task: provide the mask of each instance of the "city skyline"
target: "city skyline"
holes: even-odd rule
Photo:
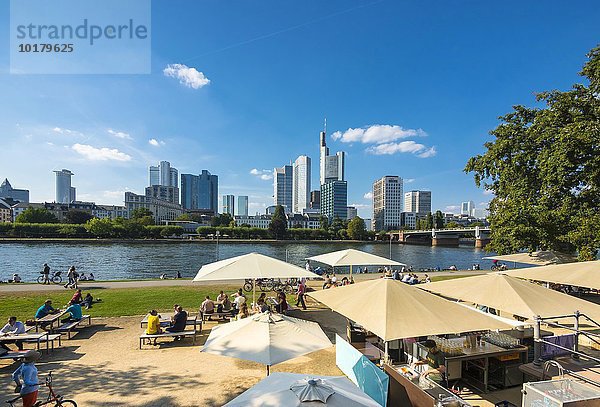
[[[153,3],[153,54],[151,75],[106,75],[78,76],[10,75],[8,55],[0,55],[0,133],[4,142],[0,174],[16,187],[30,190],[30,202],[54,201],[54,172],[68,167],[74,174],[78,200],[123,206],[124,191],[142,193],[148,182],[148,167],[162,160],[170,161],[181,173],[199,174],[202,168],[219,175],[219,203],[223,195],[249,196],[249,214],[260,213],[273,202],[272,169],[305,154],[313,159],[312,180],[313,190],[320,182],[315,164],[320,153],[317,138],[327,116],[327,144],[332,151],[345,151],[348,206],[355,206],[363,219],[371,217],[371,183],[389,173],[403,178],[406,190],[432,190],[432,209],[459,213],[461,202],[472,200],[478,208],[492,196],[474,186],[472,175],[461,172],[468,158],[483,152],[489,131],[498,125],[497,117],[510,111],[513,104],[536,106],[535,92],[551,89],[565,90],[582,79],[576,75],[585,60],[585,55],[597,42],[599,13],[593,2],[583,2],[578,7],[553,1],[545,6],[507,2],[502,4],[438,3],[434,6],[407,2],[313,2],[286,4],[268,1],[258,6],[240,2],[229,4],[191,4],[184,10],[159,1]],[[175,19],[188,28],[186,35],[168,28]],[[8,22],[8,3],[0,8],[0,21]]]

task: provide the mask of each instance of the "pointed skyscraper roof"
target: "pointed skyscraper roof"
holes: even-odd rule
[[[12,189],[12,187],[10,183],[6,177],[5,179],[0,186],[0,189]]]

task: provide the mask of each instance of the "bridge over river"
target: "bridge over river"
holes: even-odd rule
[[[430,245],[435,246],[458,246],[461,238],[475,238],[475,247],[482,248],[490,242],[490,228],[477,226],[472,228],[450,229],[439,229],[406,231],[390,232],[392,239],[404,244]]]

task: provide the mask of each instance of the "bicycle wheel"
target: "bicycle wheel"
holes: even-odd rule
[[[53,276],[52,278],[52,282],[55,284],[61,284],[62,282],[62,277],[60,276]]]
[[[249,292],[251,292],[253,288],[253,287],[252,283],[246,282],[243,286],[244,291]]]
[[[77,407],[77,403],[75,401],[71,400],[61,400],[63,401],[58,401],[55,405],[55,407]]]
[[[44,282],[44,277],[45,276],[41,275],[37,278],[37,282],[40,284],[43,284]]]

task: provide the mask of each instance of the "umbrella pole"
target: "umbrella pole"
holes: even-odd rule
[[[266,369],[267,375],[268,377],[270,373],[270,366],[268,365],[266,365]]]
[[[253,307],[256,307],[256,301],[255,297],[256,291],[256,278],[254,278],[253,281]]]
[[[388,341],[385,341],[384,344],[384,349],[385,351],[384,355],[384,359],[383,363],[385,364],[388,363],[388,356],[389,358],[388,351]]]

